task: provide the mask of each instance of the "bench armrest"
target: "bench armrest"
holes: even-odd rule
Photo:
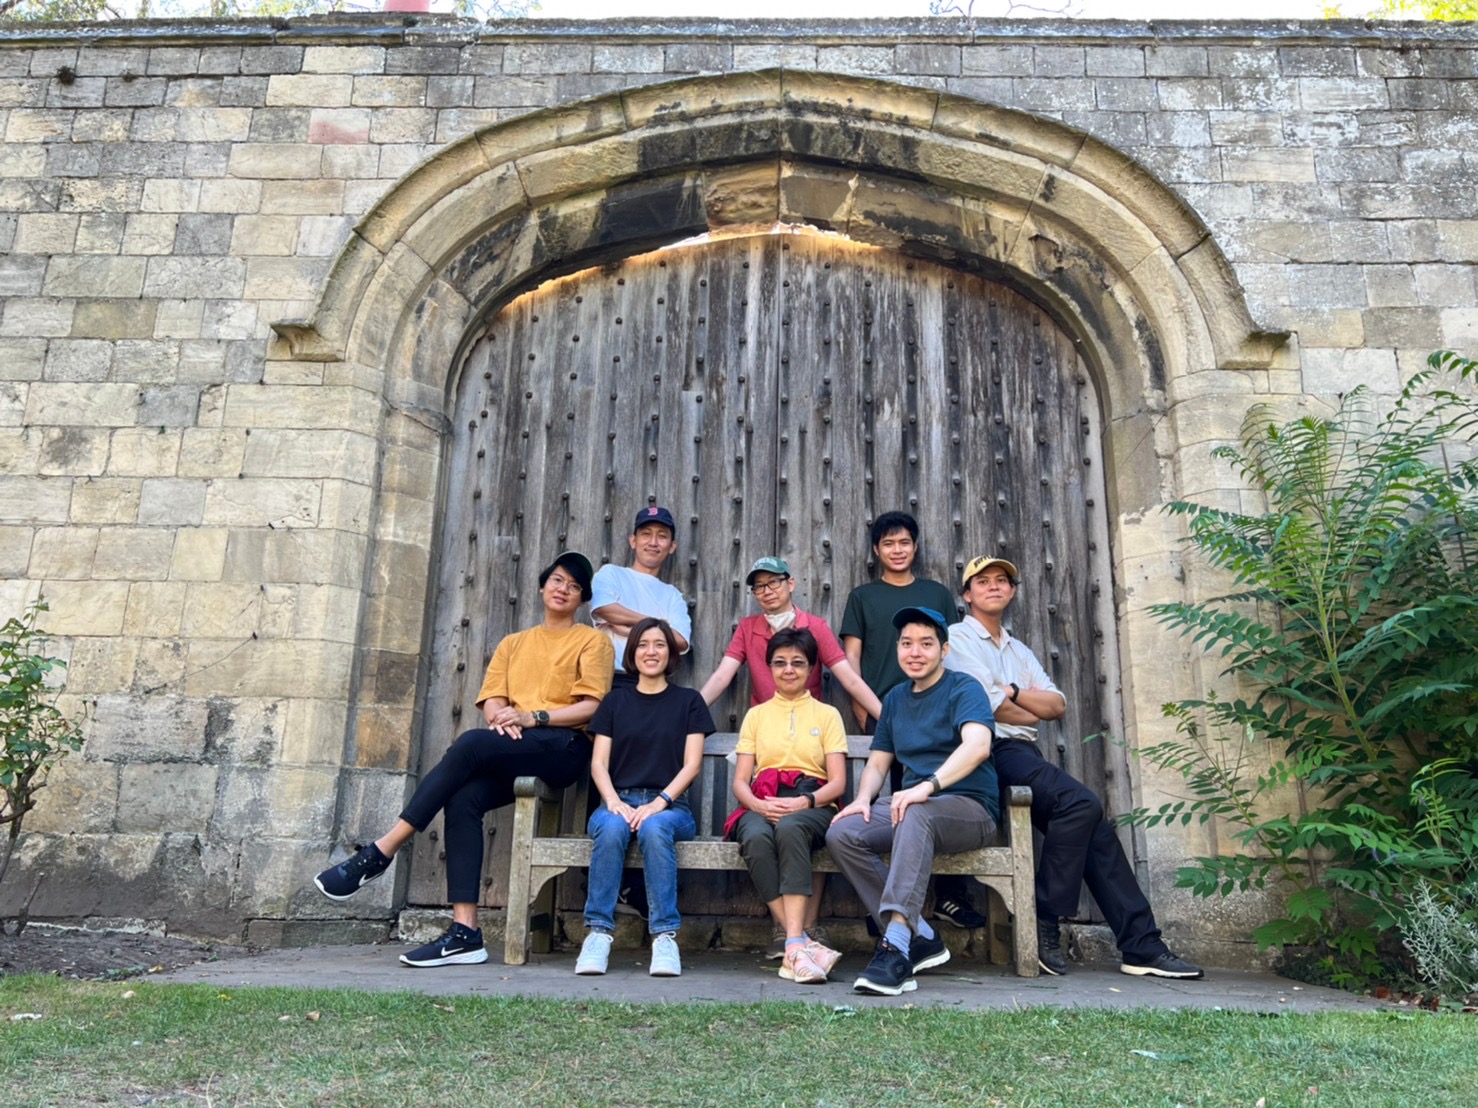
[[[523,776],[515,779],[514,786],[514,793],[516,797],[531,797],[546,801],[552,801],[559,798],[560,792],[552,789],[540,778],[532,776]]]
[[[1014,807],[1030,807],[1032,800],[1032,792],[1030,786],[1014,785],[1009,788],[1009,806]]]

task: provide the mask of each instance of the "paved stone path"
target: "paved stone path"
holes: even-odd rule
[[[685,953],[683,977],[665,979],[648,977],[646,950],[615,950],[610,973],[602,977],[577,977],[573,972],[575,951],[533,957],[525,967],[506,967],[497,956],[484,965],[418,970],[399,965],[403,944],[274,950],[254,958],[191,966],[150,979],[155,981],[245,986],[338,987],[380,991],[404,990],[443,996],[532,996],[562,999],[594,999],[639,1003],[798,1001],[858,1007],[905,1004],[980,1009],[1010,1009],[1033,1005],[1110,1008],[1148,1007],[1311,1012],[1337,1010],[1377,1010],[1391,1005],[1262,973],[1213,969],[1203,981],[1174,981],[1126,976],[1112,962],[1079,966],[1067,977],[1018,978],[1003,967],[986,966],[958,957],[944,967],[920,975],[918,990],[894,999],[854,993],[850,983],[866,963],[863,954],[845,956],[827,986],[803,987],[779,979],[776,965],[758,955],[725,952]]]

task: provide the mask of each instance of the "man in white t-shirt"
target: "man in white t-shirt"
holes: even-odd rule
[[[1035,884],[1040,966],[1048,974],[1061,975],[1070,970],[1060,942],[1059,918],[1075,913],[1084,881],[1114,933],[1125,974],[1185,979],[1202,978],[1202,970],[1169,950],[1100,799],[1091,789],[1042,757],[1036,743],[1038,723],[1063,718],[1067,701],[1031,650],[1003,628],[1003,614],[1016,595],[1018,571],[1010,561],[978,556],[965,567],[961,589],[969,611],[964,620],[948,628],[952,650],[944,659],[945,667],[975,677],[988,692],[996,724],[992,758],[1002,791],[1018,784],[1032,788],[1031,822],[1043,838]]]
[[[595,626],[610,636],[615,653],[615,684],[635,684],[636,676],[624,674],[622,662],[628,633],[642,618],[664,619],[673,630],[681,653],[686,654],[690,648],[691,624],[687,604],[680,590],[659,578],[661,568],[677,547],[675,520],[669,510],[660,506],[648,506],[637,512],[629,542],[634,555],[630,568],[606,563],[595,575],[593,585],[592,616]]]

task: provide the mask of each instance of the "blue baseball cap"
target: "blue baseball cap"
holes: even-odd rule
[[[643,526],[651,524],[657,524],[667,527],[674,538],[676,537],[676,527],[674,518],[667,508],[659,506],[649,506],[638,511],[632,527],[633,534]]]
[[[944,616],[935,609],[921,606],[913,606],[900,609],[895,614],[892,621],[895,628],[901,631],[909,623],[923,623],[931,625],[937,630],[941,643],[948,643],[948,628]]]

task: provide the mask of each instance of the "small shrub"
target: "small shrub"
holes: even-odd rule
[[[1446,895],[1429,881],[1419,881],[1404,911],[1399,925],[1403,943],[1411,955],[1423,979],[1442,996],[1459,999],[1478,993],[1478,879],[1473,879]]]
[[[1377,969],[1414,884],[1424,880],[1442,896],[1466,880],[1469,860],[1478,856],[1478,508],[1478,408],[1470,397],[1429,387],[1439,371],[1478,380],[1478,362],[1438,353],[1383,417],[1363,388],[1348,394],[1336,415],[1275,424],[1261,406],[1248,413],[1237,445],[1216,450],[1268,504],[1261,514],[1233,512],[1192,503],[1169,505],[1189,526],[1189,544],[1211,564],[1236,578],[1233,592],[1204,602],[1155,605],[1153,615],[1222,659],[1237,695],[1212,694],[1165,705],[1177,737],[1139,752],[1143,759],[1185,778],[1187,798],[1124,817],[1144,825],[1217,819],[1239,848],[1199,859],[1178,871],[1178,884],[1206,897],[1269,887],[1281,894],[1286,912],[1254,933],[1261,945],[1312,944],[1332,959],[1331,971],[1350,985]]]
[[[21,617],[12,617],[0,629],[0,825],[8,825],[8,834],[0,851],[0,884],[4,881],[26,814],[35,807],[37,794],[44,785],[50,768],[68,752],[79,750],[83,742],[80,728],[65,717],[55,704],[62,688],[48,681],[66,663],[47,654],[48,636],[36,626],[39,614],[48,610],[42,599],[28,605]]]

